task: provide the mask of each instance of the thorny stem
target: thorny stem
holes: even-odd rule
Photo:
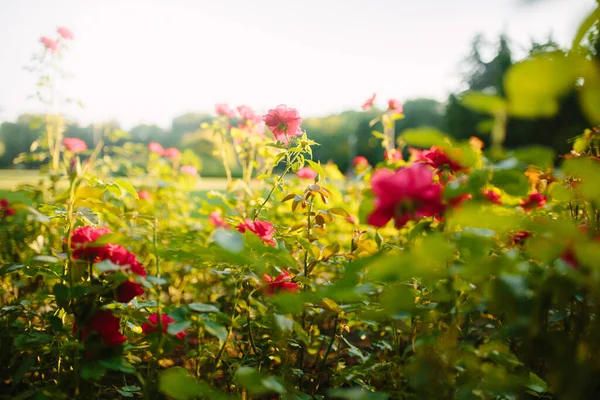
[[[256,356],[258,361],[257,363],[258,365],[258,369],[260,372],[261,366],[261,360],[260,355],[254,341],[251,324],[251,317],[249,307],[250,303],[251,293],[249,293],[247,299],[248,307],[246,310],[247,327],[249,340],[252,350]]]
[[[265,199],[259,207],[255,212],[253,219],[253,221],[257,219],[265,205],[269,201],[273,194],[275,190],[282,182],[284,177],[291,168],[293,164],[299,153],[295,151],[294,155],[290,158],[288,154],[287,159],[287,164],[286,168],[282,174],[278,176],[278,177],[269,193]]]
[[[312,225],[311,222],[311,215],[313,208],[314,200],[314,196],[312,200],[309,204],[308,214],[307,217],[307,235],[310,243],[310,238]],[[309,274],[308,257],[309,252],[307,248],[305,252],[304,263],[304,275],[307,279]],[[300,369],[302,369],[304,364],[304,357],[305,349],[303,343],[299,350],[300,352],[298,362]],[[302,329],[305,330],[306,328],[306,307],[304,304],[302,315]]]
[[[337,333],[337,332],[339,325],[339,321],[338,316],[337,314],[334,318],[334,327],[332,336],[321,364],[320,369],[321,371],[325,368],[327,360],[328,357],[331,352]]]
[[[232,176],[227,157],[226,146],[227,148],[227,141],[225,135],[225,130],[222,126],[218,130],[220,134],[222,145],[221,151],[220,152],[224,168],[226,173],[228,184],[231,184],[232,180]]]
[[[237,287],[235,301],[234,299],[233,306],[232,315],[228,332],[228,334],[219,351],[216,358],[216,363],[215,367],[219,367],[222,360],[222,356],[225,349],[229,341],[230,336],[232,335],[235,318],[237,314],[237,305],[240,295],[240,291],[241,281],[239,286]]]

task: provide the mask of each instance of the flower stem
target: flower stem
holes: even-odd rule
[[[278,177],[269,193],[265,199],[256,211],[253,217],[253,220],[256,220],[260,214],[260,213],[266,204],[272,196],[275,190],[282,182],[284,177],[291,168],[293,164],[299,153],[295,152],[291,159],[288,155],[287,159],[287,163],[286,168],[282,174],[278,176]]]

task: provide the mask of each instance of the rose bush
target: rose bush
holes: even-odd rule
[[[574,150],[555,167],[553,150],[537,147],[507,151],[502,146],[506,118],[547,112],[540,104],[557,100],[563,86],[549,87],[546,76],[522,72],[556,71],[572,74],[593,127],[600,121],[585,101],[599,92],[596,64],[577,53],[537,55],[514,66],[510,78],[527,82],[528,93],[520,93],[509,80],[506,99],[484,93],[472,94],[464,103],[495,118],[491,149],[483,149],[480,140],[458,141],[430,128],[408,130],[390,140],[394,120],[402,117],[402,104],[392,99],[380,117],[387,133],[376,132],[389,154],[379,165],[370,166],[364,157],[355,158],[354,173],[344,177],[336,166],[313,161],[311,133],[303,131],[300,111],[281,104],[262,117],[248,106],[217,105],[215,120],[199,127],[216,139],[225,167],[233,156],[243,167],[243,179],[235,181],[229,173],[227,191],[193,192],[202,163],[193,153],[152,143],[147,147],[122,142],[125,132],[115,133],[91,149],[63,139],[59,123],[49,125],[48,136],[28,159],[47,160],[48,177],[38,187],[20,187],[28,201],[0,201],[0,344],[0,398],[70,399],[74,398],[271,399],[432,399],[595,398],[600,394],[598,352],[600,348],[600,192],[598,188],[600,130],[591,128],[574,139]],[[62,29],[61,39],[73,39],[72,32]],[[128,171],[128,177],[117,177],[114,171]],[[373,107],[374,94],[363,107]]]

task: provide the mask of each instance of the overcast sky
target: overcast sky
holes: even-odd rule
[[[314,116],[358,108],[372,92],[378,92],[381,102],[392,96],[403,100],[418,97],[430,97],[442,100],[459,86],[460,62],[467,56],[473,36],[480,32],[495,42],[499,33],[506,32],[517,47],[526,47],[532,39],[543,40],[550,34],[561,44],[569,43],[579,23],[594,6],[594,0],[295,0],[0,0],[0,121],[13,119],[21,113],[44,110],[36,101],[26,99],[35,89],[35,76],[22,69],[34,53],[41,50],[40,35],[55,36],[57,26],[69,27],[76,37],[64,59],[64,68],[74,76],[61,86],[61,92],[82,101],[86,107],[63,109],[68,116],[83,123],[117,118],[127,128],[139,123],[154,123],[167,127],[174,116],[190,111],[211,112],[215,103],[248,104],[262,111],[282,103],[297,108],[303,116]]]

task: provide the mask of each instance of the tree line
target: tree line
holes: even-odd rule
[[[404,119],[398,120],[395,127],[397,135],[407,129],[425,126],[434,127],[458,139],[466,139],[473,136],[479,137],[486,145],[489,141],[488,117],[468,108],[461,103],[461,95],[469,91],[481,91],[504,95],[503,83],[507,70],[517,61],[508,38],[502,35],[495,43],[486,42],[484,37],[478,36],[472,41],[471,52],[464,63],[463,87],[461,91],[451,94],[445,103],[425,98],[405,100],[404,105]],[[346,171],[350,166],[352,158],[358,155],[364,156],[373,164],[383,159],[383,149],[371,132],[379,128],[370,123],[377,114],[377,110],[361,111],[353,110],[319,118],[305,118],[303,128],[321,145],[314,148],[314,158],[324,163],[331,161],[337,164],[342,171]],[[575,90],[562,98],[559,112],[553,117],[527,120],[511,118],[507,126],[505,145],[510,148],[533,144],[551,147],[558,155],[570,150],[567,139],[583,132],[589,125],[580,109]],[[187,113],[173,119],[169,129],[147,124],[138,125],[129,131],[129,140],[144,144],[156,141],[166,147],[191,148],[201,156],[204,163],[203,176],[221,176],[223,172],[213,155],[210,142],[188,140],[199,130],[202,123],[210,121],[214,116],[203,113]],[[0,127],[0,168],[12,168],[14,159],[21,153],[28,151],[32,142],[40,137],[45,129],[40,115],[22,115],[14,122],[4,122]],[[117,120],[105,123],[82,126],[75,123],[68,124],[64,136],[82,138],[90,147],[108,131],[120,129]],[[561,49],[557,44],[549,39],[542,43],[532,42],[528,51],[529,55]],[[590,35],[586,49],[592,58],[600,58],[600,42],[597,29]],[[491,49],[494,56],[486,61],[481,54]],[[35,169],[35,163],[27,166]]]

